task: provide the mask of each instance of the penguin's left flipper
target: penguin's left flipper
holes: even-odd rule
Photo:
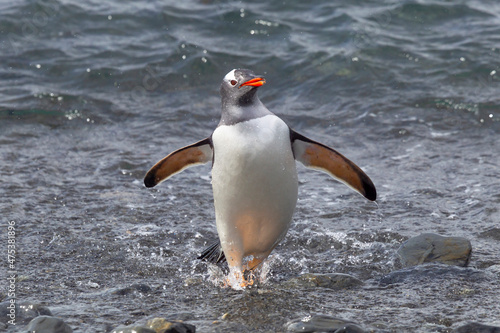
[[[292,145],[292,149],[296,160],[301,162],[304,166],[322,171],[345,184],[370,200],[375,201],[377,196],[375,186],[368,176],[354,163],[333,149],[310,139],[290,129],[290,137]]]
[[[209,137],[188,146],[179,149],[173,152],[155,164],[147,173],[144,179],[144,183],[146,187],[153,187],[167,179],[173,175],[187,168],[200,164],[204,164],[212,160],[213,156],[213,151],[211,137]]]

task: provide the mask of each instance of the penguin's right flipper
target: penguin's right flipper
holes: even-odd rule
[[[173,152],[155,164],[147,173],[144,179],[144,183],[146,187],[153,187],[177,173],[189,167],[206,163],[212,160],[213,156],[213,150],[211,137],[207,138],[185,147],[179,149]]]
[[[213,243],[201,253],[201,254],[197,259],[203,260],[215,264],[222,263],[227,260],[226,259],[223,251],[222,250],[220,240],[218,240]]]

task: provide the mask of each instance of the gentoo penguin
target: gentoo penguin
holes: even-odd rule
[[[221,120],[211,136],[173,152],[158,162],[147,172],[144,181],[146,187],[152,187],[186,168],[200,164],[212,162],[212,183],[217,229],[219,240],[203,252],[200,258],[213,262],[219,262],[226,258],[230,271],[228,282],[234,288],[244,287],[248,284],[243,275],[244,270],[253,270],[262,262],[285,236],[290,226],[298,195],[298,183],[295,159],[310,168],[325,172],[353,189],[372,201],[376,199],[376,190],[371,180],[359,167],[335,150],[295,132],[281,119],[267,109],[257,96],[258,88],[266,83],[264,78],[246,69],[234,69],[224,77],[220,89],[222,108]]]

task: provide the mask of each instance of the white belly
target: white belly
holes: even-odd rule
[[[244,256],[266,257],[285,235],[290,225],[297,199],[298,185],[296,167],[291,147],[288,126],[274,114],[228,126],[219,126],[212,135],[214,150],[214,162],[212,172],[212,180],[217,228],[222,247],[230,266],[241,266],[241,261]]]

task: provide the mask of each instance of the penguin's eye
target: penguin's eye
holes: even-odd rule
[[[230,83],[233,87],[234,86],[237,84],[237,81],[235,80],[231,80]]]

